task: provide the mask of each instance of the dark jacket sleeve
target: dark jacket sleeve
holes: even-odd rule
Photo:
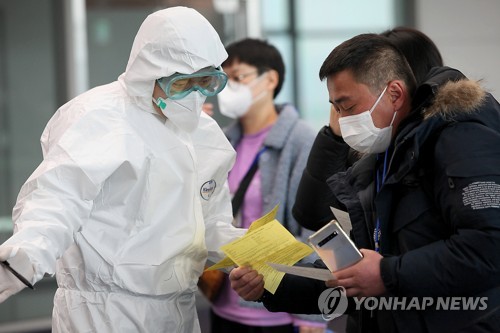
[[[293,215],[300,225],[308,229],[316,231],[330,221],[333,217],[330,207],[335,200],[333,195],[325,180],[337,172],[344,171],[357,159],[356,155],[344,141],[341,137],[335,136],[331,131],[329,126],[324,126],[319,132],[314,142],[309,155],[306,167],[303,172],[297,192],[295,203],[292,210]]]
[[[320,311],[318,307],[318,299],[321,293],[327,288],[324,281],[306,278],[288,274],[285,275],[274,295],[267,292],[263,300],[264,305],[270,312],[282,312],[306,314],[320,314]],[[318,260],[313,264],[301,264],[301,266],[305,266],[321,268],[326,268],[320,260]]]

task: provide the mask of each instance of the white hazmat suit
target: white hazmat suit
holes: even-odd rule
[[[220,246],[244,234],[245,230],[232,227],[230,196],[227,185],[227,176],[235,156],[233,149],[214,120],[202,113],[198,127],[192,133],[184,132],[155,111],[152,104],[152,96],[155,79],[172,75],[176,72],[189,74],[209,66],[218,67],[227,56],[219,37],[208,21],[192,8],[176,7],[155,12],[148,16],[140,28],[134,41],[126,71],[113,83],[95,88],[77,97],[60,108],[50,121],[42,134],[43,161],[22,187],[13,214],[16,233],[0,247],[15,254],[20,248],[28,255],[34,270],[33,283],[39,280],[46,274],[56,274],[58,287],[54,300],[53,332],[200,332],[195,306],[195,291],[208,254],[213,261],[221,258]]]

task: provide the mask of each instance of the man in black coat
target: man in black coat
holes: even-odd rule
[[[251,300],[261,299],[270,311],[319,313],[318,298],[326,288],[336,286],[344,287],[348,297],[387,297],[441,300],[453,298],[462,302],[482,300],[481,306],[471,309],[460,303],[454,311],[438,309],[435,302],[427,308],[400,308],[387,311],[376,309],[350,312],[348,331],[373,332],[495,332],[500,325],[500,104],[476,82],[469,80],[459,71],[444,67],[433,69],[424,84],[417,88],[411,71],[403,55],[389,42],[378,35],[366,34],[354,37],[335,48],[325,61],[320,71],[320,77],[327,80],[330,101],[340,115],[340,125],[343,139],[354,149],[366,155],[345,172],[336,174],[328,181],[334,195],[334,205],[348,211],[352,224],[351,237],[365,256],[359,263],[335,273],[336,280],[323,282],[286,275],[275,294],[264,293],[261,276],[256,272],[244,267],[233,270],[230,277],[234,289],[244,298]]]
[[[360,154],[348,146],[341,137],[339,122],[340,114],[331,105],[329,124],[320,129],[311,148],[307,163],[302,175],[296,195],[296,199],[292,209],[292,213],[298,223],[305,228],[316,231],[334,218],[330,208],[334,195],[325,181],[335,173],[345,171],[356,161],[360,158]],[[422,84],[430,70],[434,67],[440,67],[444,65],[440,51],[432,40],[424,33],[416,29],[401,26],[384,31],[380,35],[387,37],[404,55],[414,75],[418,85]]]

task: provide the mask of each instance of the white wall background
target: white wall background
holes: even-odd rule
[[[472,79],[481,80],[484,87],[491,92],[499,100],[500,94],[500,0],[416,0],[416,27],[431,37],[440,50],[444,59],[445,65],[456,68]]]

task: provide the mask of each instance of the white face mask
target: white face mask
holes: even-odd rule
[[[264,97],[268,90],[265,90],[260,94],[254,98],[252,96],[252,92],[251,88],[260,81],[265,73],[248,84],[239,83],[231,80],[226,86],[217,96],[220,111],[224,116],[235,119],[239,118],[245,115],[252,105],[254,103]]]
[[[375,126],[372,119],[371,114],[378,104],[379,103],[387,88],[386,86],[370,110],[361,113],[356,115],[341,117],[339,120],[340,127],[343,139],[350,147],[359,152],[364,153],[380,153],[386,150],[390,145],[392,134],[392,124],[398,111],[396,111],[389,126],[381,129]]]
[[[166,99],[159,97],[155,100],[153,97],[153,102],[159,107],[163,114],[179,128],[187,132],[192,132],[197,128],[201,114],[202,106],[206,99],[206,96],[197,91],[193,91],[183,98],[178,100]]]

